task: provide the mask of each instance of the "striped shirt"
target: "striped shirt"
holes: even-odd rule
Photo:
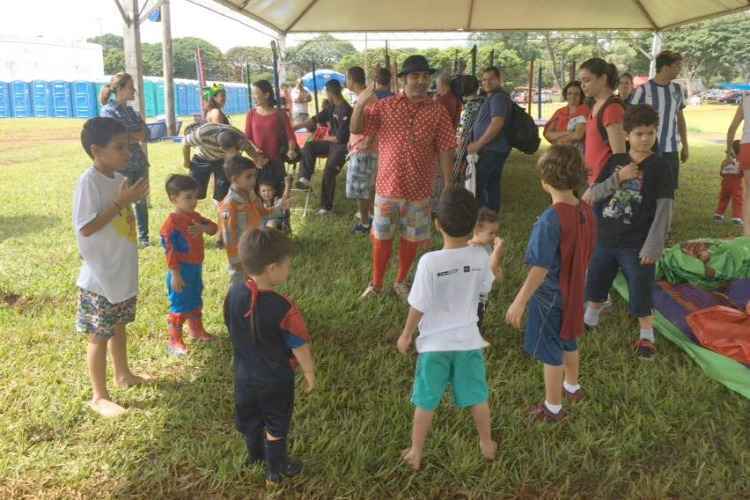
[[[240,148],[244,150],[248,144],[247,138],[243,132],[230,125],[210,123],[206,123],[196,128],[192,129],[184,138],[184,143],[192,147],[197,147],[199,151],[199,155],[209,161],[223,160],[225,156],[224,152],[218,142],[218,137],[221,132],[230,131],[237,137]]]
[[[680,85],[672,81],[667,85],[659,85],[652,79],[635,89],[630,101],[631,105],[642,104],[647,104],[653,107],[659,115],[658,138],[657,144],[660,153],[665,152],[678,152],[680,142],[678,124],[678,115],[685,107],[684,97]]]

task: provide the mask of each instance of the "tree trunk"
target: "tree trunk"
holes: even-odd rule
[[[548,52],[551,61],[552,67],[552,72],[554,83],[556,87],[562,89],[561,80],[561,76],[558,76],[558,67],[557,60],[551,41],[549,32],[545,32],[544,35],[546,48]]]

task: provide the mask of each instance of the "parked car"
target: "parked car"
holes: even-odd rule
[[[724,104],[739,104],[742,100],[743,93],[740,91],[727,91],[723,96],[719,97],[718,102]]]

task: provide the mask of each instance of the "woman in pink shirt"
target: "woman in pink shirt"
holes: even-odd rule
[[[262,181],[272,181],[278,195],[283,192],[285,171],[284,158],[292,160],[298,155],[296,139],[287,114],[283,109],[274,108],[276,102],[271,84],[265,80],[260,80],[252,83],[252,97],[256,106],[248,112],[246,116],[245,133],[248,138],[269,161],[259,172],[258,185]]]

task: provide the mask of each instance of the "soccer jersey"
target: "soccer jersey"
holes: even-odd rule
[[[678,126],[678,113],[685,108],[685,104],[682,90],[679,84],[671,82],[667,85],[659,85],[652,79],[637,88],[631,98],[631,104],[648,104],[656,110],[659,116],[658,137],[657,144],[660,152],[678,152],[680,140]]]

